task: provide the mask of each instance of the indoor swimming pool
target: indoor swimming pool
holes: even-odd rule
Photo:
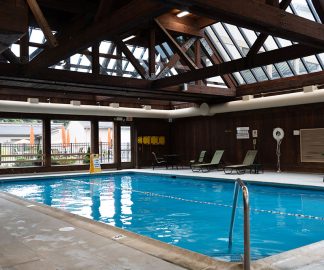
[[[98,221],[102,222],[171,244],[213,257],[231,261],[241,260],[240,256],[243,252],[243,210],[241,193],[239,198],[234,227],[233,244],[229,249],[228,240],[233,198],[234,182],[220,179],[207,179],[180,177],[169,175],[156,175],[136,173],[110,174],[56,177],[43,179],[31,179],[12,182],[1,182],[0,191],[8,192],[26,199],[38,202]],[[251,252],[252,259],[258,259],[319,241],[324,239],[324,190],[316,190],[263,185],[252,183],[246,183],[250,196]]]

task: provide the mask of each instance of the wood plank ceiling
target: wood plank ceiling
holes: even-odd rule
[[[30,96],[56,99],[60,92],[67,99],[77,97],[93,102],[121,102],[130,105],[139,106],[144,103],[159,107],[169,108],[179,103],[217,103],[237,99],[244,95],[255,95],[267,92],[278,95],[284,90],[292,88],[296,89],[313,84],[323,84],[324,71],[320,72],[259,82],[252,84],[240,85],[233,74],[246,70],[322,53],[324,49],[324,27],[320,22],[307,19],[286,11],[292,0],[244,0],[193,0],[182,1],[174,0],[42,0],[2,0],[1,4],[6,6],[6,11],[0,9],[0,98],[20,99]],[[258,35],[246,54],[239,58],[226,61],[205,28],[219,22],[225,23],[256,31]],[[292,41],[291,45],[267,51],[261,50],[269,35]],[[322,0],[311,0],[319,20],[324,20],[323,4]],[[32,32],[39,28],[44,37],[41,43],[33,41]],[[176,15],[183,10],[190,11],[189,15],[181,18]],[[74,64],[71,60],[75,55],[79,55],[79,64]],[[104,53],[101,48],[104,44],[110,47]],[[85,56],[88,66],[82,63],[81,56]],[[19,55],[13,51],[13,46],[18,46]],[[219,75],[221,79],[210,81]],[[142,48],[140,57],[137,48]],[[78,72],[78,67],[85,70]]]

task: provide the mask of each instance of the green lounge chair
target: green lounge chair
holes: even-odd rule
[[[206,152],[204,149],[200,154],[197,163],[195,160],[191,160],[189,161],[190,163],[190,169],[191,167],[191,166],[195,164],[199,164],[203,163],[203,162]]]
[[[206,163],[196,164],[191,165],[191,168],[193,172],[197,172],[201,171],[203,172],[207,172],[218,167],[224,152],[224,150],[216,150],[212,159],[210,163]]]
[[[233,169],[234,171],[235,169],[236,173],[241,174],[245,173],[246,169],[250,169],[251,166],[254,162],[255,158],[257,154],[257,150],[248,150],[246,154],[242,164],[231,165],[227,166],[224,167],[224,172],[225,174],[229,174],[233,173]]]

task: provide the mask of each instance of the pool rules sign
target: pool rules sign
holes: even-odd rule
[[[101,166],[99,156],[98,154],[91,154],[90,157],[90,173],[94,173],[101,172]]]

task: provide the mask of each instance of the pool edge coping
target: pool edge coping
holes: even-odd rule
[[[126,170],[110,171],[103,171],[98,173],[80,172],[75,172],[59,174],[54,174],[28,175],[24,175],[9,177],[0,177],[0,184],[4,182],[19,181],[27,181],[33,179],[52,179],[61,178],[65,179],[74,176],[78,177],[103,175],[118,174],[136,174],[140,173],[148,175],[157,175],[162,174],[161,172],[154,172],[140,171],[132,169],[124,169]],[[249,180],[242,180],[247,183],[252,184],[264,186],[270,186],[287,187],[297,189],[317,190],[324,191],[324,187],[322,186],[307,185],[302,183],[282,183],[270,181],[254,180],[253,179]],[[184,175],[175,173],[163,172],[163,174],[171,177],[175,176],[179,178],[193,178],[201,180],[211,181],[226,182],[235,182],[236,178],[240,178],[240,175],[233,175],[233,178],[219,178],[219,176],[214,177],[210,176]]]

